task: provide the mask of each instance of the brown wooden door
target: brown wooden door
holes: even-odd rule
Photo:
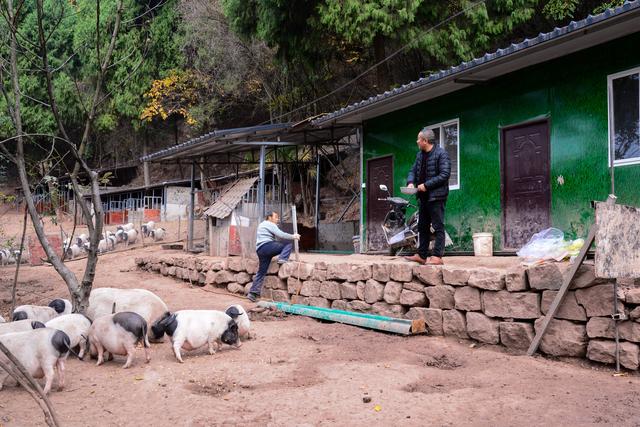
[[[389,203],[377,199],[387,197],[387,193],[380,190],[379,185],[383,184],[387,186],[392,196],[393,194],[393,156],[385,156],[367,160],[367,180],[366,184],[367,192],[366,227],[367,239],[367,245],[368,251],[377,251],[384,250],[387,246],[386,240],[381,228],[382,223],[389,209]]]
[[[501,153],[503,228],[503,248],[508,249],[518,249],[528,242],[532,235],[550,226],[550,211],[551,201],[550,178],[550,150],[549,127],[548,122],[544,121],[502,129]]]

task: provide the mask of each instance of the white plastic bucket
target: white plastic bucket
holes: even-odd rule
[[[477,256],[493,256],[493,233],[482,233],[477,233],[473,234],[472,239],[473,237],[474,255]]]

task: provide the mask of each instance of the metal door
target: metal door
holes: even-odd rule
[[[543,121],[510,127],[502,129],[501,146],[501,173],[502,177],[501,190],[503,217],[502,223],[503,237],[503,248],[508,249],[517,249],[523,246],[533,234],[550,226],[551,191],[550,186],[550,148],[549,125],[547,121]]]
[[[379,185],[383,184],[387,186],[392,196],[393,194],[393,156],[390,155],[367,160],[367,180],[366,184],[367,192],[366,227],[368,251],[379,251],[384,250],[387,246],[386,240],[382,231],[381,226],[385,216],[389,209],[389,204],[383,201],[379,201],[378,198],[383,198],[388,195],[379,189]]]

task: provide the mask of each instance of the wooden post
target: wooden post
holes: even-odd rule
[[[570,269],[568,274],[564,278],[563,283],[545,316],[540,329],[536,334],[527,352],[527,355],[532,356],[537,350],[541,340],[545,333],[551,320],[555,315],[566,294],[573,279],[577,271],[585,259],[588,251],[595,239],[596,229],[595,222],[591,227],[587,238],[576,259]]]
[[[292,204],[292,214],[293,232],[294,234],[298,234],[297,223],[297,219],[296,206]],[[299,261],[299,242],[298,240],[294,240],[295,260],[295,261]]]
[[[139,221],[139,225],[140,235],[141,237],[142,247],[145,247],[145,236],[143,232],[142,231],[143,219],[142,217]]]
[[[181,215],[178,215],[178,231],[177,240],[181,240]]]
[[[190,209],[188,221],[187,251],[191,251],[193,249],[194,233],[195,209],[195,161],[192,161],[191,168],[190,191]]]
[[[260,148],[259,171],[258,196],[259,213],[262,218],[265,214],[266,216],[265,199],[265,173],[266,151],[266,146],[262,145]]]

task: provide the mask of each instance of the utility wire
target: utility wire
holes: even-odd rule
[[[393,58],[408,49],[416,40],[415,38],[388,56],[376,63],[372,65],[364,71],[352,79],[330,92],[286,113],[282,114],[260,124],[261,125],[267,124],[273,121],[292,114],[293,113],[306,108],[339,92],[354,83],[379,66]],[[425,35],[439,28],[465,13],[486,2],[486,0],[480,0],[473,3],[468,7],[454,14],[439,22],[425,31]]]

